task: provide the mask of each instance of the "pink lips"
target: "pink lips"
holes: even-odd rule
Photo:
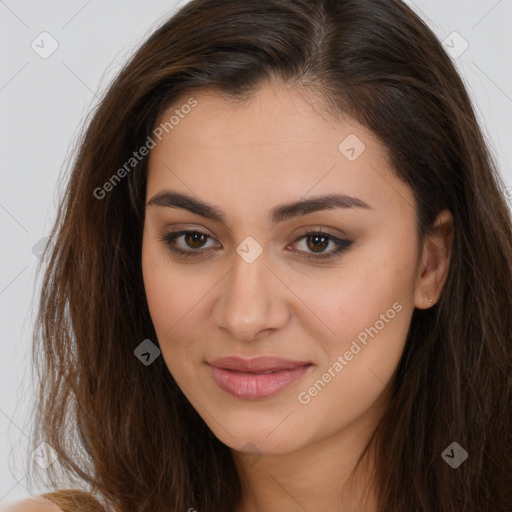
[[[234,396],[242,399],[255,400],[270,396],[280,391],[297,380],[312,366],[312,362],[288,360],[276,357],[267,356],[250,359],[244,359],[232,356],[223,358],[208,362],[214,380],[220,388]]]

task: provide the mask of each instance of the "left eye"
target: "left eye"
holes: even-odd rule
[[[303,240],[306,248],[312,251],[312,253],[307,253],[307,251],[298,251],[301,252],[306,252],[303,256],[309,259],[316,259],[329,258],[344,251],[346,249],[352,244],[352,241],[347,239],[341,239],[327,232],[321,231],[310,231],[297,238],[294,243]],[[325,250],[330,244],[335,247],[327,253]]]
[[[329,258],[345,250],[352,244],[352,240],[341,239],[327,232],[321,230],[305,232],[295,240],[292,245],[300,241],[304,240],[306,250],[293,250],[302,256],[312,260]],[[207,247],[205,245],[208,239],[214,240],[207,234],[194,230],[183,230],[181,231],[168,233],[159,238],[170,250],[182,257],[196,256],[200,256],[208,252],[215,250],[214,246]],[[329,247],[330,243],[335,247],[330,251],[326,252],[325,249]],[[182,237],[181,244],[177,243]],[[286,249],[292,248],[289,244]]]

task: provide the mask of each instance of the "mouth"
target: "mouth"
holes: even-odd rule
[[[223,358],[208,363],[213,379],[222,390],[235,397],[247,400],[257,400],[274,395],[296,382],[313,366],[312,362],[287,360],[280,358],[266,356],[249,360],[236,357]]]

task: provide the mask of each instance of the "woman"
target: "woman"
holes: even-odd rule
[[[59,510],[261,512],[308,510],[341,511],[508,511],[512,509],[511,406],[512,247],[511,218],[501,190],[503,185],[482,136],[462,81],[435,36],[406,5],[396,0],[193,0],[159,28],[142,46],[107,91],[85,132],[52,236],[53,245],[43,285],[35,348],[41,374],[35,444],[46,442],[58,459],[44,471],[52,488],[67,488],[18,505],[19,510]],[[57,475],[57,468],[65,469],[69,481]]]

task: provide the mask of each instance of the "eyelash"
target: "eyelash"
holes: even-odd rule
[[[300,256],[312,260],[323,260],[332,258],[346,250],[353,242],[347,239],[341,239],[322,229],[317,230],[312,230],[302,234],[291,243],[295,244],[300,240],[309,236],[316,235],[322,236],[333,242],[337,247],[329,253],[302,255]],[[215,249],[212,248],[201,250],[193,250],[187,251],[180,249],[173,245],[174,241],[181,236],[194,233],[205,236],[211,239],[212,237],[198,230],[182,230],[180,231],[167,233],[159,237],[159,240],[163,242],[168,249],[184,258],[193,257],[199,257]],[[301,253],[304,251],[297,251]]]

